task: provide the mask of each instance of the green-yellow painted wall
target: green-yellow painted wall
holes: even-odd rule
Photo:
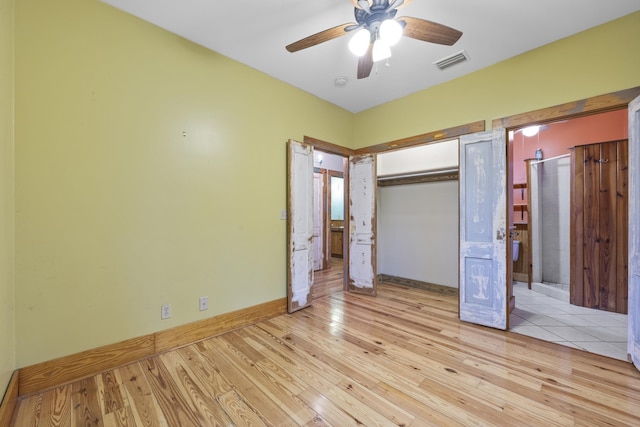
[[[14,0],[0,0],[0,402],[12,373],[16,367],[15,355],[14,298],[13,259],[14,253],[14,197],[13,124],[13,8]]]
[[[487,128],[491,128],[491,120],[633,87],[640,86],[640,58],[637,43],[640,38],[640,11],[625,17],[531,51],[471,74],[360,113],[356,117],[354,145],[358,148],[395,140],[479,120],[487,120]]]
[[[285,296],[285,223],[278,218],[285,205],[285,139],[307,135],[351,147],[365,146],[482,119],[486,120],[640,85],[634,42],[639,37],[639,13],[545,47],[462,78],[354,116],[319,99],[102,4],[97,0],[22,0],[15,5],[15,226],[16,360],[2,348],[1,362],[20,367]],[[208,294],[211,308],[201,314],[197,308],[197,298]],[[160,305],[172,303],[173,318],[160,321]],[[11,293],[10,273],[3,275],[0,291]],[[0,243],[10,259],[12,239],[7,236]],[[11,106],[0,109],[1,121],[9,120]],[[1,179],[12,187],[11,173],[3,171]],[[0,219],[12,229],[10,211]],[[3,141],[3,150],[13,146]]]
[[[280,211],[286,208],[286,140],[307,135],[345,145],[352,144],[353,114],[238,63],[193,44],[95,0],[21,0],[16,5],[16,299],[17,365],[24,366],[286,296],[285,221],[280,220]],[[171,303],[173,318],[160,321],[161,304]],[[198,296],[209,296],[209,311],[198,312]]]

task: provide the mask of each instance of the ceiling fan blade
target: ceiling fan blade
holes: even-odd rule
[[[387,12],[393,9],[401,9],[405,7],[409,4],[410,4],[412,0],[390,0],[389,2],[389,6],[386,10]]]
[[[325,30],[304,38],[288,45],[286,48],[289,52],[295,52],[328,41],[346,34],[346,28],[359,25],[354,23],[347,23]]]
[[[415,17],[404,16],[398,19],[401,21],[405,21],[406,25],[403,32],[403,35],[408,37],[427,42],[446,45],[452,45],[456,43],[463,33],[457,30],[447,26]]]
[[[360,79],[367,78],[370,74],[374,64],[373,59],[373,43],[370,43],[369,47],[364,55],[359,58],[357,72],[357,78]]]
[[[355,8],[359,9],[363,9],[364,4],[365,3],[367,3],[367,8],[371,6],[372,4],[372,0],[351,0],[351,1]],[[363,4],[361,4],[359,3],[364,2]]]

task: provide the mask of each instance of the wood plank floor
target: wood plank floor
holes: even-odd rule
[[[377,298],[337,292],[316,300],[311,307],[290,315],[284,315],[67,385],[20,400],[14,416],[13,426],[358,426],[640,426],[640,374],[631,364],[523,336],[462,323],[457,318],[457,298],[396,285],[380,284]]]
[[[332,257],[329,262],[329,266],[327,269],[314,271],[314,284],[313,289],[314,295],[314,299],[320,298],[343,290],[344,266],[343,259]]]

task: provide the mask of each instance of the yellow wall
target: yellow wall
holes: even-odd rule
[[[22,0],[16,3],[16,234],[17,364],[24,366],[286,296],[285,221],[280,220],[280,211],[286,208],[286,140],[307,135],[349,146],[353,137],[353,114],[94,0]],[[160,321],[162,303],[172,303],[173,318]],[[198,312],[198,296],[209,296],[209,311]]]
[[[14,196],[13,155],[13,6],[13,0],[0,0],[0,402],[2,399],[6,386],[15,367],[14,313],[14,286],[13,273],[14,235]]]
[[[640,85],[640,56],[637,45],[640,35],[640,11],[620,19],[526,53],[471,74],[414,94],[393,102],[359,113],[356,117],[355,146],[359,148],[480,120],[488,120],[487,129],[491,129],[491,120],[511,115],[625,89]]]
[[[639,13],[467,76],[355,116],[290,86],[188,42],[94,0],[22,0],[15,5],[16,98],[15,153],[16,216],[15,223],[16,366],[24,366],[285,296],[285,222],[278,219],[285,206],[285,139],[307,135],[350,147],[369,145],[481,119],[485,120],[640,85],[634,42],[640,34]],[[160,321],[160,306],[165,302],[173,305],[173,319]],[[200,314],[196,304],[200,295],[209,295],[210,310]],[[2,292],[10,293],[10,271],[2,276]],[[3,169],[2,181],[12,185],[11,174]],[[12,245],[10,236],[1,241],[4,252]],[[10,115],[10,106],[0,110],[2,121]],[[11,228],[10,211],[0,219]]]

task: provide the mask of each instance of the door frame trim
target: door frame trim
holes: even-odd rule
[[[632,88],[566,103],[496,119],[492,120],[492,129],[504,128],[510,130],[534,124],[542,124],[565,119],[591,115],[627,108],[628,104],[636,97],[640,95],[640,86]]]

